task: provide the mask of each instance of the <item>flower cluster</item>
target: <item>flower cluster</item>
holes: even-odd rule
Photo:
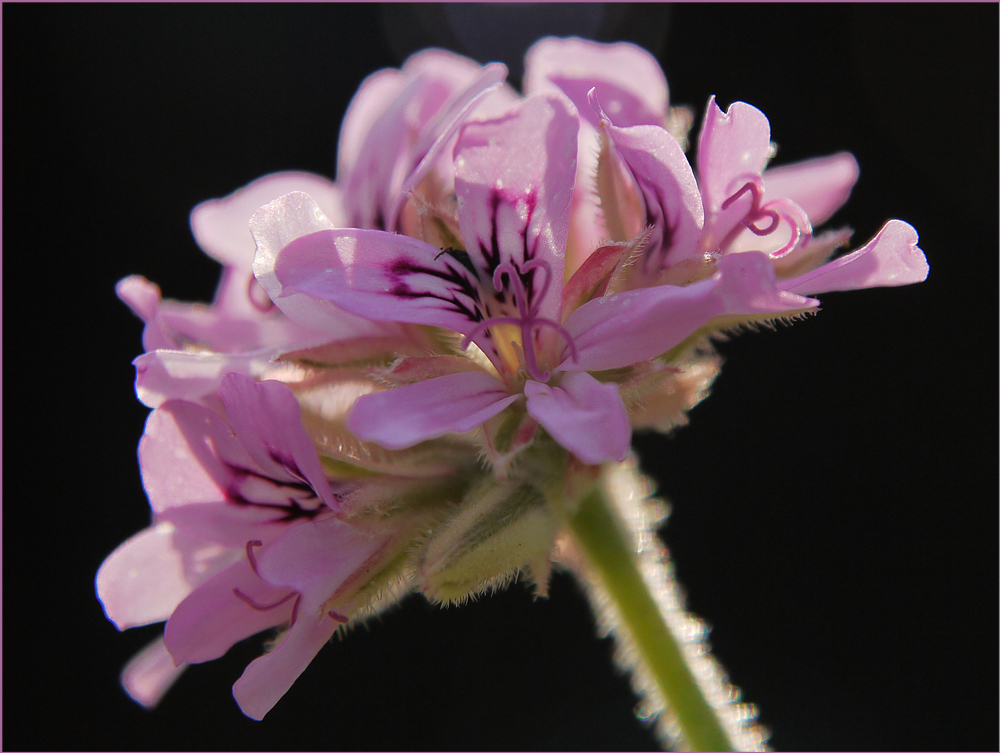
[[[140,400],[152,409],[139,449],[143,483],[153,511],[153,524],[117,548],[98,572],[97,589],[108,616],[120,629],[166,620],[165,636],[127,666],[122,682],[136,700],[152,706],[184,665],[215,659],[247,636],[276,627],[281,638],[238,679],[233,692],[244,714],[261,719],[340,626],[365,619],[415,589],[437,602],[458,602],[524,574],[543,595],[571,514],[606,465],[627,459],[633,429],[670,430],[706,393],[719,367],[709,337],[735,326],[813,313],[816,293],[917,282],[928,272],[912,226],[893,219],[860,249],[829,260],[851,237],[846,229],[813,234],[846,200],[858,176],[857,163],[846,153],[768,169],[773,150],[767,117],[749,104],[707,105],[692,167],[684,153],[691,112],[669,106],[667,84],[654,59],[636,46],[547,38],[528,51],[522,97],[504,82],[507,70],[432,49],[366,79],[347,111],[340,135],[336,182],[306,173],[277,173],[194,209],[190,223],[199,245],[225,268],[212,305],[164,301],[155,285],[134,276],[119,283],[118,294],[146,323],[135,383]]]

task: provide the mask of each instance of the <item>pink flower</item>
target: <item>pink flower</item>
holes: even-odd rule
[[[850,237],[849,231],[837,231],[813,238],[812,226],[826,220],[845,202],[859,173],[853,156],[843,153],[765,171],[771,148],[769,122],[755,107],[737,101],[725,114],[710,100],[699,142],[697,181],[676,139],[657,127],[618,127],[600,107],[596,89],[591,92],[591,108],[599,115],[603,138],[600,196],[612,239],[624,242],[643,236],[643,251],[628,269],[626,287],[641,287],[663,283],[684,285],[710,275],[724,256],[750,251],[766,254],[779,279],[779,289],[806,295],[839,290],[908,284],[925,280],[928,268],[912,226],[893,219],[866,245],[849,255],[823,265],[826,258]]]
[[[371,230],[319,229],[320,224],[303,219],[315,215],[315,205],[300,193],[281,198],[259,211],[251,224],[258,241],[257,276],[280,309],[288,297],[296,302],[298,321],[312,324],[318,319],[307,312],[306,299],[321,313],[330,305],[373,320],[406,322],[447,328],[463,335],[462,348],[475,345],[489,361],[470,371],[467,363],[454,373],[360,398],[349,418],[349,427],[361,438],[397,449],[449,433],[470,431],[508,408],[526,413],[587,465],[624,458],[630,442],[630,421],[616,385],[599,381],[588,372],[624,368],[660,356],[716,317],[801,312],[817,306],[815,301],[776,289],[773,270],[762,254],[750,253],[725,261],[714,276],[687,287],[664,286],[563,303],[563,268],[574,183],[578,115],[572,104],[559,94],[532,95],[496,120],[467,123],[460,132],[455,151],[455,182],[463,250],[441,249],[412,238]],[[281,248],[268,243],[275,226],[294,224],[296,237]]]
[[[110,554],[96,577],[106,615],[121,629],[165,620],[165,636],[136,656],[121,675],[127,691],[142,704],[154,705],[187,664],[212,660],[249,635],[277,628],[281,642],[248,666],[233,692],[245,714],[259,720],[271,709],[340,625],[362,620],[414,589],[439,602],[458,602],[526,573],[544,595],[558,537],[566,534],[567,506],[602,473],[598,465],[626,458],[633,428],[672,429],[705,394],[719,367],[708,338],[723,328],[817,311],[815,293],[922,281],[928,269],[912,227],[893,219],[862,249],[828,262],[850,232],[812,233],[848,198],[858,167],[847,153],[768,170],[771,126],[759,110],[738,102],[725,113],[710,101],[698,146],[697,175],[683,153],[690,111],[670,107],[666,82],[653,57],[634,46],[548,38],[528,51],[523,100],[502,82],[507,70],[432,49],[366,79],[345,116],[338,151],[337,182],[302,172],[275,173],[194,209],[190,220],[197,242],[224,270],[212,305],[163,301],[156,285],[135,276],[119,282],[118,295],[145,321],[144,354],[135,360],[137,395],[152,410],[138,452],[153,523]]]
[[[340,624],[347,621],[354,592],[364,583],[354,573],[376,569],[408,539],[397,534],[406,528],[398,523],[372,530],[345,522],[335,514],[344,510],[340,495],[352,492],[352,484],[339,483],[336,496],[311,441],[300,423],[300,405],[288,387],[275,381],[258,383],[242,375],[229,374],[219,390],[222,413],[180,399],[165,402],[150,415],[140,447],[140,463],[154,518],[153,525],[125,542],[103,564],[97,576],[97,590],[107,615],[120,629],[166,620],[163,644],[177,666],[220,658],[234,643],[263,630],[289,624],[289,632],[279,647],[251,664],[233,691],[246,714],[260,719],[283,694]],[[160,649],[152,648],[127,671],[124,680],[140,701],[155,702],[175,676],[163,663]]]

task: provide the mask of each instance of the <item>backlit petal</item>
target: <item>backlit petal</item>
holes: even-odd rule
[[[718,273],[711,278],[683,287],[666,285],[630,291],[592,300],[579,308],[565,321],[565,327],[574,339],[578,359],[566,358],[559,368],[566,370],[601,370],[621,367],[661,355],[716,317],[727,315],[778,314],[815,308],[816,301],[776,289],[774,268],[767,256],[757,251],[723,257],[718,264]]]
[[[176,667],[173,660],[164,645],[162,636],[149,644],[132,658],[123,669],[120,675],[120,681],[123,688],[133,700],[148,709],[154,708],[186,668],[186,663]]]
[[[348,427],[361,439],[375,442],[390,449],[400,449],[412,446],[422,441],[452,433],[469,431],[500,412],[517,399],[516,395],[511,396],[499,379],[483,372],[475,371],[449,375],[378,393],[363,396],[356,403],[348,418]]]
[[[560,94],[547,94],[531,97],[507,111],[502,117],[488,121],[467,123],[460,133],[455,149],[456,187],[460,225],[467,252],[484,280],[491,282],[495,268],[504,263],[513,263],[519,268],[529,260],[540,259],[549,266],[551,280],[544,300],[531,300],[531,306],[538,305],[541,316],[558,319],[570,209],[575,179],[578,121],[575,108]],[[535,274],[529,284],[528,296],[540,295],[540,291],[530,289],[541,276]]]
[[[801,295],[813,295],[817,293],[877,287],[905,285],[926,280],[929,268],[922,250],[917,246],[918,238],[916,230],[908,224],[899,220],[889,220],[870,242],[853,252],[823,265],[798,277],[782,281],[781,288]]]
[[[281,250],[274,268],[274,278],[285,295],[309,299],[317,306],[322,305],[379,321],[408,322],[449,328],[462,333],[469,333],[481,318],[481,304],[478,280],[459,258],[413,238],[372,230],[330,230],[311,234],[295,240]]]
[[[180,535],[170,523],[160,523],[138,533],[119,546],[103,563],[97,574],[96,587],[106,615],[120,630],[166,620],[174,609],[196,586],[233,561],[236,555],[232,550],[220,546],[200,543]]]
[[[596,464],[607,461],[622,461],[630,446],[631,430],[629,419],[615,384],[603,384],[585,372],[571,372],[565,376],[559,386],[550,386],[531,380],[526,381],[524,389],[527,400],[527,412],[534,418],[564,447],[586,464]]]
[[[666,117],[668,104],[667,82],[655,58],[641,47],[628,43],[604,44],[573,37],[567,38],[546,37],[535,43],[527,52],[525,58],[524,90],[526,94],[556,90],[562,91],[574,103],[583,118],[596,128],[597,116],[588,106],[587,93],[594,87],[609,116],[622,126],[649,124],[663,126]]]
[[[317,495],[332,509],[337,510],[340,505],[334,498],[316,451],[302,426],[300,406],[288,385],[275,381],[257,382],[245,375],[233,373],[223,378],[219,393],[225,407],[229,420],[241,442],[261,470],[270,478],[295,484],[307,483]]]
[[[252,662],[233,686],[233,695],[243,713],[254,720],[261,720],[276,704],[332,636],[340,623],[327,615],[319,616],[301,616],[275,648]]]
[[[308,328],[325,333],[325,340],[340,339],[369,335],[395,334],[398,329],[349,314],[326,301],[284,290],[275,273],[275,263],[280,251],[295,240],[334,226],[311,197],[301,192],[291,192],[261,207],[250,220],[250,229],[256,242],[257,250],[253,265],[255,276],[275,304],[291,319]]]
[[[309,194],[335,226],[343,226],[345,219],[340,188],[327,178],[311,173],[295,171],[287,171],[266,175],[225,197],[202,202],[192,210],[190,218],[191,227],[198,244],[207,254],[221,263],[249,270],[253,263],[256,247],[249,225],[250,219],[260,207],[285,194],[296,191]]]
[[[859,167],[853,155],[845,151],[831,156],[815,158],[766,170],[762,175],[765,189],[763,203],[776,199],[790,199],[807,213],[812,226],[818,226],[831,217],[847,200],[859,176]]]
[[[722,204],[737,193],[747,182],[759,181],[769,155],[770,128],[768,120],[760,110],[743,102],[733,103],[725,114],[711,97],[699,139],[697,160],[698,174],[706,216],[703,246],[708,250],[716,248],[751,209],[751,197],[746,193],[723,211]]]
[[[290,620],[295,598],[281,601],[292,592],[286,587],[277,587],[264,581],[254,573],[245,556],[198,587],[176,607],[166,625],[164,635],[165,644],[175,662],[200,663],[221,657],[236,643],[252,635]],[[245,599],[251,599],[259,608],[274,605],[271,609],[255,608]],[[245,598],[238,597],[234,590],[238,590]]]

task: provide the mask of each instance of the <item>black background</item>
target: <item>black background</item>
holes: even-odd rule
[[[323,5],[21,5],[3,4],[4,496],[4,748],[8,750],[643,749],[655,743],[633,716],[627,681],[612,670],[609,642],[596,640],[586,604],[566,576],[557,577],[549,600],[535,603],[522,585],[463,608],[440,610],[418,598],[326,649],[262,724],[241,716],[229,688],[260,649],[260,638],[241,643],[220,661],[190,668],[154,713],[132,704],[116,684],[120,666],[159,632],[156,626],[120,634],[104,618],[91,581],[104,556],[149,520],[134,453],[147,411],[133,396],[131,359],[140,353],[141,325],[113,295],[114,282],[129,273],[146,274],[172,298],[209,300],[218,266],[198,251],[186,223],[191,207],[274,170],[303,168],[331,176],[337,132],[346,104],[364,76],[419,46],[458,38],[442,26],[442,8]],[[713,650],[769,726],[777,749],[993,750],[997,747],[997,490],[994,484],[997,315],[997,5],[693,5],[616,7],[600,34],[641,40],[659,55],[674,101],[702,110],[709,96],[753,103],[769,116],[780,163],[850,148],[861,163],[861,180],[832,225],[851,224],[861,244],[892,216],[915,224],[932,268],[926,284],[830,295],[816,318],[720,344],[727,362],[711,396],[673,437],[639,436],[635,446],[674,509],[664,533],[693,611],[713,625]],[[487,21],[486,39],[503,41],[506,9],[458,10]],[[535,8],[559,33],[570,31],[555,11]]]

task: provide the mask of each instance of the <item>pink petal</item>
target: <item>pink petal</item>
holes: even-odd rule
[[[258,466],[270,478],[291,483],[307,483],[317,495],[332,509],[337,510],[340,506],[334,497],[316,451],[301,424],[301,408],[290,388],[286,385],[276,381],[257,382],[243,374],[231,373],[223,378],[219,392],[231,424],[241,442]]]
[[[175,666],[173,659],[164,646],[164,638],[158,638],[139,652],[126,664],[120,675],[120,681],[123,688],[133,700],[148,709],[154,708],[187,667],[185,664]]]
[[[233,481],[232,466],[245,468],[253,466],[251,458],[220,416],[200,405],[180,400],[172,400],[164,403],[149,415],[139,447],[139,459],[143,477],[143,484],[154,512],[160,513],[177,505],[219,502],[225,499],[225,490]]]
[[[719,108],[713,95],[709,102],[699,140],[697,161],[699,179],[706,216],[705,228],[707,235],[702,244],[708,251],[718,246],[750,210],[751,198],[747,193],[723,211],[722,204],[737,192],[748,182],[758,181],[768,159],[770,133],[769,122],[760,110],[742,102],[733,103],[726,114]]]
[[[155,315],[161,300],[160,287],[139,275],[131,275],[120,280],[116,285],[116,295],[129,306],[133,313],[145,322],[151,320]]]
[[[616,384],[603,384],[585,372],[567,373],[559,386],[550,386],[528,379],[524,388],[527,399],[527,412],[541,424],[555,439],[583,462],[592,465],[607,461],[622,461],[630,446],[631,430],[629,419]]]
[[[196,586],[233,561],[234,552],[218,545],[208,545],[183,537],[170,523],[160,523],[138,533],[119,546],[102,564],[96,576],[96,590],[106,615],[120,630],[166,620],[174,609]]]
[[[372,230],[333,230],[314,233],[295,240],[281,250],[274,267],[274,275],[284,295],[298,296],[326,306],[379,321],[408,322],[443,327],[464,333],[471,332],[479,320],[478,312],[482,307],[478,281],[458,258],[414,238]]]
[[[534,95],[511,108],[504,116],[490,121],[467,123],[461,131],[455,148],[456,186],[460,227],[467,251],[482,279],[492,280],[494,271],[501,263],[512,262],[519,266],[534,258],[548,264],[551,282],[544,300],[530,302],[538,305],[541,316],[558,320],[570,210],[575,179],[576,140],[579,127],[575,108],[561,94]]]
[[[305,522],[288,529],[284,535],[263,551],[258,560],[258,571],[261,577],[274,586],[291,588],[303,595],[299,613],[307,616],[316,612],[330,599],[341,585],[363,565],[381,552],[392,540],[392,536],[384,535],[374,536],[359,530],[337,518],[329,518],[316,522]]]
[[[192,210],[190,218],[191,227],[197,242],[206,253],[221,263],[249,270],[253,263],[256,247],[249,229],[250,219],[260,207],[281,196],[294,191],[304,192],[311,196],[335,225],[342,226],[345,221],[340,188],[327,178],[307,172],[288,171],[270,174],[257,179],[226,197],[202,202]]]
[[[845,151],[831,156],[815,158],[767,170],[762,175],[765,189],[763,203],[776,199],[784,198],[789,199],[806,211],[812,225],[817,226],[829,219],[847,200],[859,176],[859,167],[853,155]]]
[[[756,251],[725,256],[718,263],[718,273],[711,278],[683,287],[664,285],[625,292],[589,301],[571,314],[564,326],[574,340],[578,358],[567,357],[559,367],[564,370],[591,371],[622,367],[661,355],[717,316],[732,315],[777,314],[814,308],[818,302],[777,289],[774,269],[766,255]]]
[[[922,281],[926,279],[929,269],[924,253],[917,245],[918,237],[916,229],[901,220],[890,220],[866,245],[847,255],[834,260],[798,277],[782,281],[781,288],[800,295],[813,295],[817,293],[887,286],[900,286]]]
[[[463,91],[428,124],[421,141],[415,145],[414,154],[422,157],[392,200],[385,228],[396,229],[399,213],[409,194],[429,173],[437,160],[444,154],[459,129],[477,107],[492,91],[500,86],[506,77],[508,69],[501,63],[492,63],[485,66],[469,87]]]
[[[310,329],[325,333],[327,341],[368,335],[379,336],[398,334],[398,328],[376,323],[350,314],[326,301],[319,301],[304,295],[282,290],[282,285],[275,275],[275,263],[280,251],[295,240],[334,226],[311,197],[301,192],[292,192],[261,207],[250,220],[250,229],[257,245],[257,252],[253,266],[255,276],[273,302],[292,320]]]
[[[340,623],[327,615],[318,616],[304,616],[300,617],[281,642],[273,650],[253,661],[233,687],[233,694],[243,713],[252,719],[261,720],[283,696],[320,650],[331,638]]]
[[[562,91],[577,107],[581,116],[596,127],[598,118],[587,105],[587,92],[594,87],[608,114],[624,127],[645,124],[663,126],[668,106],[667,82],[655,58],[648,51],[629,43],[604,44],[576,38],[546,37],[533,45],[527,52],[525,58],[524,90],[526,94],[556,90]]]
[[[283,532],[284,526],[275,523],[287,520],[292,499],[307,511],[323,504],[296,486],[291,488],[257,475],[259,468],[221,417],[200,405],[172,399],[150,414],[139,448],[144,488],[159,519],[173,523],[186,537],[242,549],[247,540],[260,539],[266,543]]]
[[[348,172],[338,172],[338,179],[343,182],[348,222],[353,227],[395,229],[387,224],[391,205],[406,179],[424,154],[415,148],[423,141],[425,150],[440,133],[429,133],[434,127],[443,130],[447,123],[435,122],[435,117],[473,83],[481,68],[471,60],[442,50],[426,50],[408,59],[403,68],[403,86],[369,127],[366,138],[360,142],[356,157]]]
[[[158,350],[141,355],[133,361],[136,371],[136,390],[139,400],[148,407],[155,408],[170,398],[197,401],[216,393],[224,376],[231,372],[255,374],[264,373],[268,359],[277,353],[272,350],[240,355],[162,350]]]
[[[664,128],[652,126],[617,127],[604,115],[605,130],[614,147],[608,153],[621,159],[641,191],[646,210],[645,223],[653,228],[642,264],[646,272],[655,273],[664,268],[697,255],[704,217],[700,191],[686,156],[677,141]]]
[[[200,663],[221,657],[236,643],[261,631],[286,623],[291,619],[295,598],[285,598],[294,593],[287,588],[275,587],[254,574],[248,559],[244,557],[201,585],[183,600],[172,613],[166,625],[164,635],[165,645],[176,663]],[[246,599],[252,600],[259,608],[254,608]],[[240,599],[234,589],[245,597]]]
[[[454,374],[382,392],[363,396],[357,402],[348,417],[347,426],[361,439],[375,442],[390,449],[403,449],[423,441],[454,432],[466,432],[478,426],[514,402],[518,396],[509,394],[502,382],[487,373],[477,371]]]
[[[405,77],[398,69],[384,69],[375,72],[364,79],[351,101],[346,111],[338,140],[337,163],[337,181],[344,184],[353,170],[365,141],[377,120],[406,86]]]

